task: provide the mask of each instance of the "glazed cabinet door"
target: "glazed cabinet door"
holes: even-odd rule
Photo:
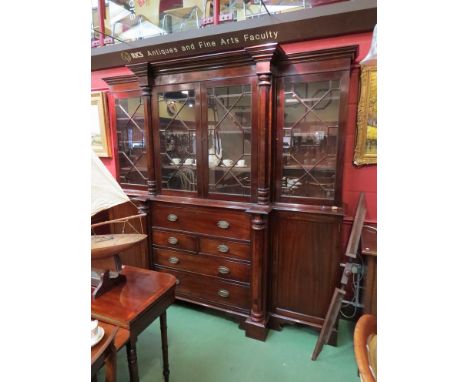
[[[155,161],[161,193],[175,194],[188,193],[195,195],[200,195],[202,191],[201,180],[198,169],[201,161],[200,117],[201,109],[199,84],[186,84],[166,86],[157,88],[153,97],[153,109],[156,114],[154,119],[156,123],[154,132],[157,136],[155,140]]]
[[[202,87],[202,100],[204,104],[203,113],[203,133],[207,143],[203,153],[207,156],[207,190],[209,197],[221,199],[240,198],[250,199],[256,186],[251,181],[256,176],[255,161],[255,137],[256,127],[253,116],[253,101],[256,97],[256,86],[255,78],[203,82]]]
[[[277,92],[278,109],[277,107],[276,190],[277,200],[296,203],[337,204],[341,202],[341,191],[343,140],[342,133],[344,128],[349,77],[349,71],[338,71],[336,72],[288,76],[279,78]]]
[[[110,98],[111,108],[114,114],[113,119],[115,125],[117,148],[117,159],[116,164],[119,182],[123,188],[132,189],[145,189],[148,180],[147,157],[147,147],[145,139],[145,113],[143,100],[139,91],[125,92],[113,93]]]
[[[256,122],[254,103],[256,96],[256,77],[241,78],[207,81],[157,87],[153,93],[153,109],[156,177],[162,194],[193,196],[214,199],[251,201],[256,191]]]
[[[272,234],[272,259],[271,270],[270,311],[274,316],[302,321],[313,326],[320,326],[326,314],[334,289],[337,285],[339,273],[340,247],[341,217],[323,214],[314,214],[280,211],[273,213]]]

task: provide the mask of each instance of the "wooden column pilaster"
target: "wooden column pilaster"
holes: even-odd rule
[[[257,122],[257,192],[256,199],[258,206],[247,211],[251,217],[251,254],[252,258],[251,273],[251,312],[244,324],[247,336],[263,341],[267,338],[269,317],[267,303],[268,293],[267,289],[268,261],[268,222],[271,198],[270,188],[271,180],[271,159],[272,119],[273,101],[272,90],[274,74],[274,64],[276,60],[283,52],[277,43],[273,43],[264,45],[244,48],[255,62],[257,78]]]
[[[268,205],[270,201],[271,165],[271,149],[272,125],[272,105],[273,99],[272,95],[273,73],[273,66],[275,59],[283,53],[277,42],[264,45],[245,48],[246,50],[254,60],[256,65],[256,72],[258,77],[257,88],[258,93],[257,100],[258,119],[257,121],[258,137],[257,150],[258,154],[257,167],[258,174],[257,197],[257,203],[263,205]]]
[[[267,291],[268,244],[268,220],[269,208],[254,209],[248,211],[251,215],[251,239],[252,243],[251,288],[251,310],[250,315],[245,322],[246,336],[260,340],[265,341],[268,331]]]
[[[152,88],[154,83],[154,79],[150,67],[148,63],[142,63],[140,64],[135,64],[126,66],[137,76],[139,86],[142,92],[142,96],[144,104],[144,111],[145,123],[144,123],[146,147],[148,176],[147,185],[149,195],[156,195],[156,181],[155,174],[153,134],[152,129],[153,124],[152,119]]]

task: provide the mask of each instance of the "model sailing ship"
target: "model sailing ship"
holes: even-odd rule
[[[142,233],[143,229],[141,220],[146,214],[140,214],[96,223],[91,225],[92,232],[91,239],[91,255],[92,259],[104,259],[113,257],[118,272],[107,270],[92,269],[91,279],[91,283],[94,288],[93,296],[97,297],[103,293],[114,285],[125,281],[125,277],[120,273],[121,267],[119,253],[128,249],[146,239],[147,235]],[[124,203],[131,202],[129,198],[98,157],[93,151],[91,154],[91,217],[102,211]],[[93,234],[94,228],[111,224],[123,224],[122,233],[114,233],[102,235]],[[129,222],[138,218],[140,222],[140,232]],[[131,227],[136,233],[124,233],[126,227]]]

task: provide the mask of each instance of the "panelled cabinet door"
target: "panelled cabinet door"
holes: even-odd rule
[[[278,126],[277,130],[278,138],[277,194],[282,201],[333,204],[341,199],[341,143],[347,91],[347,80],[348,72],[339,72],[291,76],[280,78],[278,88],[278,109],[277,114]]]
[[[339,281],[338,277],[340,252],[341,217],[335,217],[323,215],[304,214],[292,212],[278,212],[273,216],[272,233],[272,257],[271,304],[273,312],[282,316],[299,317],[306,321],[320,323],[325,316],[335,287]]]

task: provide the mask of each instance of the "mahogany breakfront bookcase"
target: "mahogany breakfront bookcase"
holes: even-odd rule
[[[274,43],[225,53],[128,65],[134,75],[108,78],[110,106],[113,110],[117,147],[119,181],[129,194],[139,200],[142,210],[148,214],[147,223],[151,268],[177,276],[176,298],[225,312],[238,318],[248,337],[265,340],[269,328],[280,329],[282,324],[294,322],[320,329],[335,287],[338,283],[343,211],[342,207],[343,131],[346,121],[350,72],[357,50],[356,46],[286,55],[278,44]],[[336,330],[330,342],[336,344]]]

